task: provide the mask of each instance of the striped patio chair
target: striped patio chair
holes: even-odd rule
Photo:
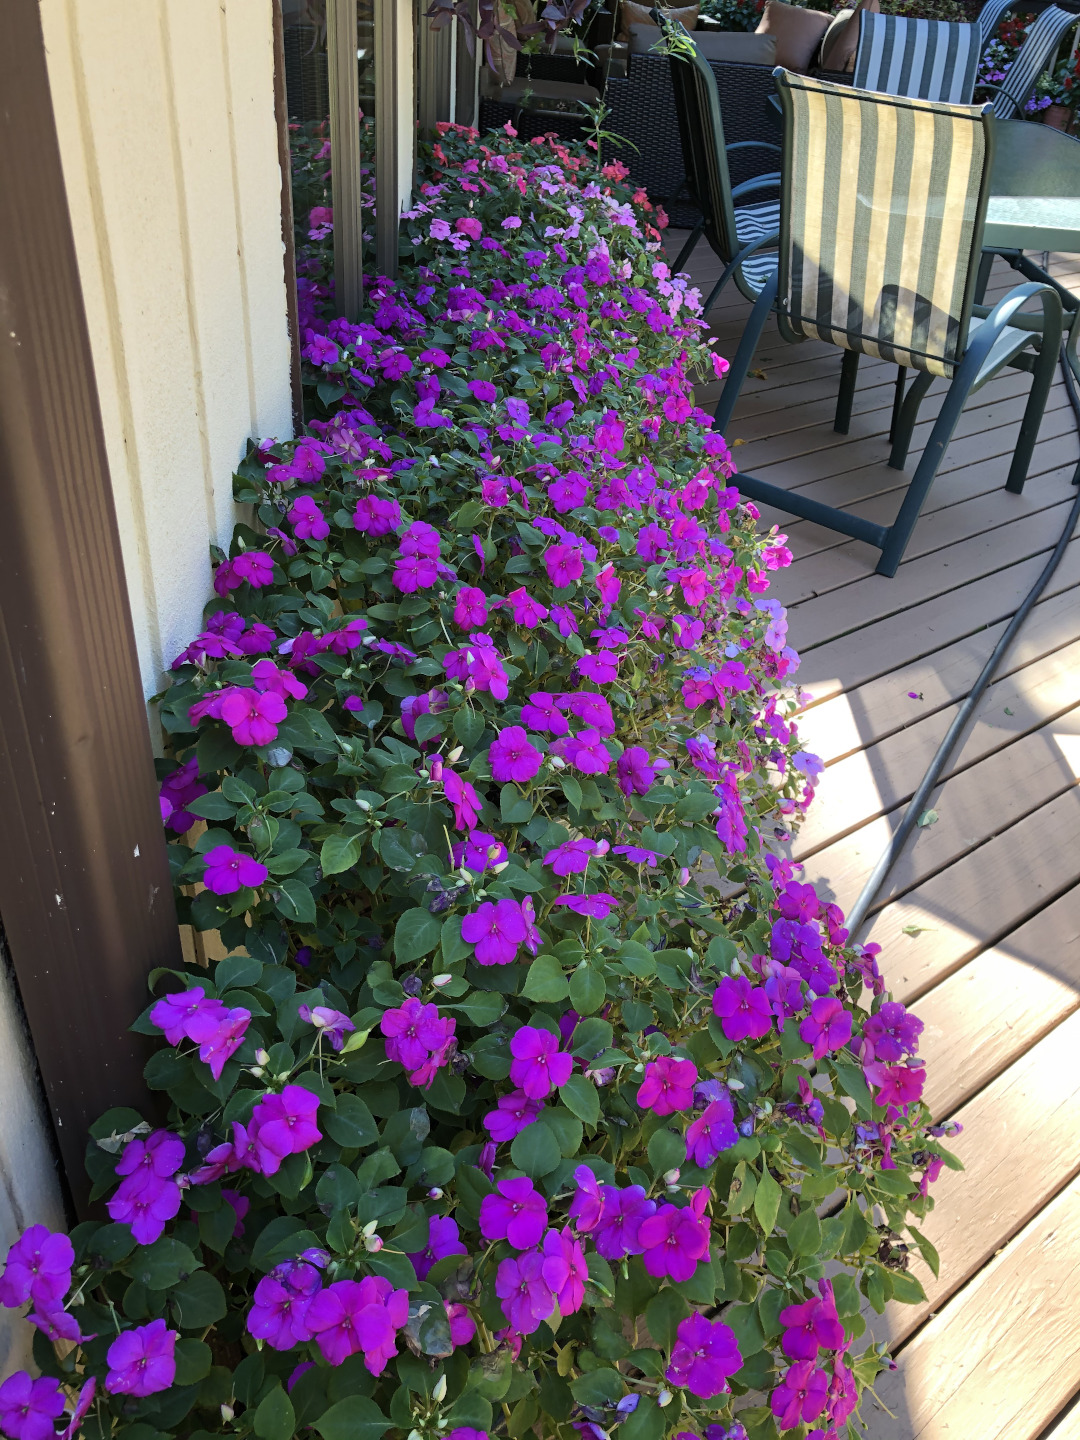
[[[976,23],[930,21],[860,11],[860,27],[853,82],[857,88],[953,104],[968,104],[972,101],[980,58],[1008,4],[1000,0],[990,0]],[[994,87],[994,114],[1006,120],[1020,114],[1040,75],[1051,62],[1065,33],[1080,20],[1079,16],[1052,4],[1035,19],[1001,86]]]
[[[1033,380],[1006,486],[1014,494],[1022,490],[1056,364],[1062,329],[1061,299],[1049,284],[1019,285],[983,319],[973,317],[973,293],[981,250],[993,146],[993,118],[991,108],[950,106],[825,83],[779,69],[774,72],[783,107],[784,127],[778,274],[763,287],[738,348],[715,416],[718,429],[726,427],[769,313],[775,308],[780,333],[789,341],[816,339],[843,349],[840,410],[850,411],[860,354],[919,371],[902,406],[898,429],[910,435],[910,420],[933,377],[949,379],[949,389],[894,523],[884,526],[742,473],[736,482],[742,494],[874,545],[882,551],[878,573],[894,575],[968,395],[1007,365],[1032,370]],[[1042,307],[1040,332],[1009,322],[1035,297]]]
[[[780,173],[769,172],[732,188],[727,158],[733,151],[753,147],[775,151],[779,160],[779,147],[763,140],[726,143],[716,76],[690,33],[678,22],[663,20],[686,176],[691,193],[702,213],[702,222],[691,233],[673,267],[681,270],[702,235],[725,268],[703,305],[706,315],[725,284],[732,279],[744,297],[754,301],[769,278],[776,274],[779,198],[742,203],[745,197],[765,190],[779,195]]]

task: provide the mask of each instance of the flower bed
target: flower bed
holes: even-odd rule
[[[809,800],[819,763],[799,747],[783,609],[765,593],[788,550],[737,497],[729,451],[692,401],[694,376],[720,372],[695,317],[697,294],[660,261],[653,215],[585,152],[449,131],[433,152],[433,176],[404,227],[409,283],[373,283],[362,324],[323,320],[325,235],[306,262],[304,295],[311,433],[251,450],[235,485],[255,513],[217,565],[207,626],[182,655],[160,711],[175,748],[161,791],[183,918],[233,951],[213,968],[150,976],[154,998],[134,1028],[161,1041],[145,1072],[169,1113],[156,1128],[132,1111],[111,1111],[93,1128],[87,1163],[112,1222],[80,1224],[69,1239],[34,1226],[9,1254],[0,1301],[31,1306],[40,1381],[19,1374],[0,1387],[0,1429],[13,1440],[49,1440],[69,1396],[69,1437],[236,1434],[278,1440],[312,1429],[326,1440],[529,1434],[646,1440],[844,1433],[883,1356],[852,1348],[866,1330],[861,1307],[921,1298],[901,1232],[937,1263],[910,1220],[926,1212],[928,1183],[949,1158],[919,1101],[918,1021],[884,996],[873,947],[849,946],[841,913],[798,879],[776,843]]]

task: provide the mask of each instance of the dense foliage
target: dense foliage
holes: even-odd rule
[[[404,225],[408,283],[373,282],[361,321],[325,320],[326,228],[304,264],[304,349],[313,419],[304,438],[252,448],[235,481],[250,518],[218,561],[205,627],[180,658],[160,711],[173,745],[161,791],[183,922],[219,936],[228,958],[151,978],[152,1001],[135,1028],[161,1041],[145,1072],[163,1112],[111,1111],[93,1129],[87,1162],[112,1222],[80,1224],[69,1239],[34,1226],[12,1251],[0,1287],[3,1304],[31,1304],[42,1380],[17,1375],[0,1387],[0,1427],[11,1440],[51,1440],[67,1396],[90,1440],[221,1434],[284,1440],[311,1427],[325,1440],[550,1435],[573,1438],[841,1436],[884,1358],[859,1346],[865,1307],[920,1298],[902,1234],[937,1262],[915,1227],[946,1154],[920,1103],[919,1021],[885,996],[872,947],[850,946],[840,913],[799,880],[780,843],[811,797],[819,763],[799,747],[783,608],[767,596],[769,573],[791,557],[733,488],[731,455],[692,400],[693,379],[721,372],[696,319],[697,295],[661,261],[653,215],[621,186],[624,171],[560,146],[448,131],[432,151],[430,179]]]

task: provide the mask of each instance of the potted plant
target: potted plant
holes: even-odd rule
[[[1072,129],[1077,104],[1080,99],[1080,58],[1074,55],[1059,64],[1053,72],[1046,72],[1039,80],[1032,100],[1026,108],[1030,111],[1041,111],[1043,123],[1067,132]]]

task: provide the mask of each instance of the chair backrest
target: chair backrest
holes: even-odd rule
[[[951,104],[970,104],[983,46],[978,25],[972,24],[907,18],[862,10],[853,82],[857,88]]]
[[[1080,20],[1080,16],[1052,4],[1034,20],[1017,55],[1009,66],[1002,83],[993,100],[995,114],[1001,119],[1010,119],[1020,114],[1039,77],[1052,61],[1066,32]]]
[[[739,249],[719,94],[715,75],[690,33],[677,21],[667,25],[671,76],[687,180],[693,195],[702,211],[706,238],[713,251],[727,264],[734,258]]]
[[[983,52],[993,37],[1004,14],[1015,4],[1017,0],[986,0],[975,22],[980,32],[980,48]]]
[[[798,338],[814,338],[936,375],[951,376],[965,348],[985,216],[993,141],[991,108],[949,106],[829,84],[777,68],[774,73],[784,113],[778,317]]]

